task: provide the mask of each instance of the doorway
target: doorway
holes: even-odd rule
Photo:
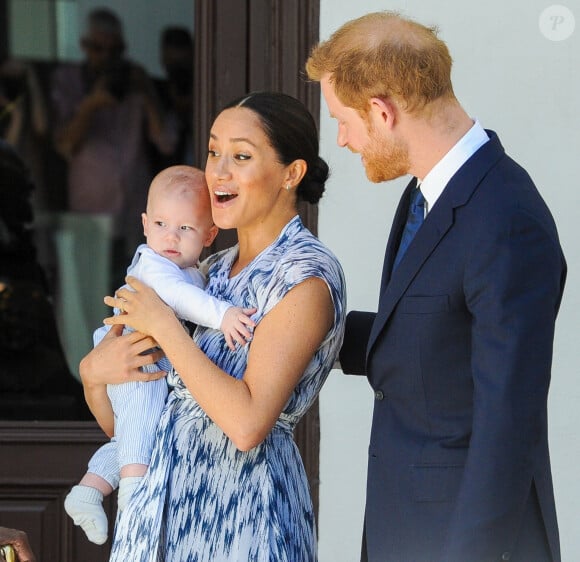
[[[193,164],[202,167],[206,156],[206,136],[215,113],[228,101],[249,91],[266,89],[280,91],[296,96],[306,104],[318,122],[320,97],[318,84],[309,83],[304,76],[303,66],[311,47],[317,42],[319,25],[319,0],[174,0],[186,4],[193,14],[194,46],[194,81],[196,88],[193,113]],[[105,560],[107,555],[87,543],[62,510],[62,499],[85,465],[88,455],[87,449],[94,450],[105,440],[94,422],[53,422],[41,424],[0,421],[0,443],[19,445],[14,455],[22,455],[22,459],[38,458],[33,452],[39,450],[39,442],[48,444],[42,451],[43,462],[22,462],[17,473],[9,471],[1,475],[0,495],[7,499],[0,511],[4,525],[16,521],[21,528],[29,530],[36,552],[58,552],[55,558],[65,562],[76,560]],[[295,437],[305,465],[315,509],[318,514],[319,439],[320,433],[317,401],[295,430]],[[6,29],[0,29],[0,54],[10,54],[8,16],[10,0],[0,0],[0,20]],[[305,204],[299,209],[303,222],[313,233],[317,234],[317,207]],[[79,8],[84,2],[73,0],[11,0],[22,5],[46,4],[49,8],[77,3]],[[215,251],[235,243],[234,232],[223,232],[211,249]],[[63,466],[63,458],[67,459],[67,472],[59,469],[60,481],[46,476],[46,465]],[[141,0],[131,0],[123,4],[125,10],[130,6],[138,13],[143,7]],[[52,61],[39,61],[38,67],[49,67]],[[51,181],[58,171],[52,170]],[[84,447],[79,447],[80,434]]]

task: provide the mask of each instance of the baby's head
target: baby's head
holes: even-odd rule
[[[211,245],[218,231],[212,220],[210,199],[204,173],[200,170],[189,166],[179,165],[167,168],[158,173],[153,180],[149,189],[146,212],[142,214],[144,233],[150,248],[157,253],[167,258],[182,268],[193,266],[197,263],[203,248]]]

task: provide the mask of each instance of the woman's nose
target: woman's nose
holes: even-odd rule
[[[213,173],[216,178],[220,179],[228,177],[230,174],[230,168],[228,159],[224,155],[214,159],[213,162]]]

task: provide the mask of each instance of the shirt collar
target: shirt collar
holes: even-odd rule
[[[489,140],[488,135],[478,120],[475,120],[474,124],[467,132],[449,151],[429,172],[424,179],[418,181],[427,204],[426,207],[428,213],[433,207],[449,181],[464,163],[484,144]]]

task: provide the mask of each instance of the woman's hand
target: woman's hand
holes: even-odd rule
[[[111,325],[126,324],[138,332],[155,338],[156,334],[163,333],[167,326],[179,322],[173,311],[159,298],[155,291],[134,277],[128,276],[125,281],[131,287],[118,290],[115,297],[105,297],[104,301],[108,306],[120,308],[123,314],[110,317],[104,320],[104,324]]]
[[[108,384],[118,384],[135,381],[148,381],[160,378],[167,373],[161,372],[151,374],[142,372],[140,368],[147,364],[151,364],[163,357],[163,353],[159,350],[152,353],[145,353],[158,345],[152,338],[138,332],[122,335],[123,325],[119,324],[113,327],[97,346],[82,359],[80,366],[80,374],[85,388],[104,386]]]
[[[122,335],[123,325],[115,325],[107,334],[96,347],[84,357],[80,364],[79,370],[84,389],[85,398],[90,409],[100,426],[108,436],[112,436],[114,431],[114,417],[112,407],[106,391],[106,384],[117,384],[134,381],[149,381],[159,379],[167,374],[162,371],[151,374],[141,372],[140,367],[154,362],[160,359],[164,354],[159,351],[143,354],[157,345],[153,339],[138,332]]]

